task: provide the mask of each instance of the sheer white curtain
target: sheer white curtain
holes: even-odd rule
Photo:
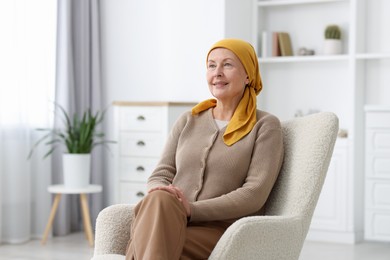
[[[40,237],[43,232],[48,216],[51,204],[51,196],[47,191],[47,186],[51,184],[50,159],[41,159],[46,147],[40,147],[30,161],[26,159],[33,142],[39,137],[36,128],[50,126],[52,116],[55,86],[55,55],[57,2],[53,0],[0,0],[0,7],[0,149],[0,243],[17,243],[26,241],[34,237]]]

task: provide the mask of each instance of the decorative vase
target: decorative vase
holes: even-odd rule
[[[324,54],[326,55],[330,55],[341,54],[342,48],[341,40],[337,39],[325,39],[324,44]]]
[[[90,183],[91,156],[91,154],[71,154],[67,153],[63,155],[63,166],[64,186],[68,188],[82,188],[88,186]]]

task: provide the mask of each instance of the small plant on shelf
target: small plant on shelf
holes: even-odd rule
[[[339,26],[334,24],[333,24],[326,26],[324,33],[325,40],[324,45],[324,54],[326,55],[330,55],[341,54],[342,52],[342,48],[341,37],[342,35],[341,30]]]
[[[341,31],[339,26],[337,25],[328,25],[325,30],[325,39],[336,39],[340,40],[341,38]]]

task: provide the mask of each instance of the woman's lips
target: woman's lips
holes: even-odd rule
[[[215,86],[218,87],[223,87],[229,83],[223,82],[216,82],[212,84]]]

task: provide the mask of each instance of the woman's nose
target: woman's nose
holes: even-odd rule
[[[221,77],[223,73],[222,70],[223,69],[219,66],[217,66],[215,70],[215,75],[214,73],[215,77]]]

